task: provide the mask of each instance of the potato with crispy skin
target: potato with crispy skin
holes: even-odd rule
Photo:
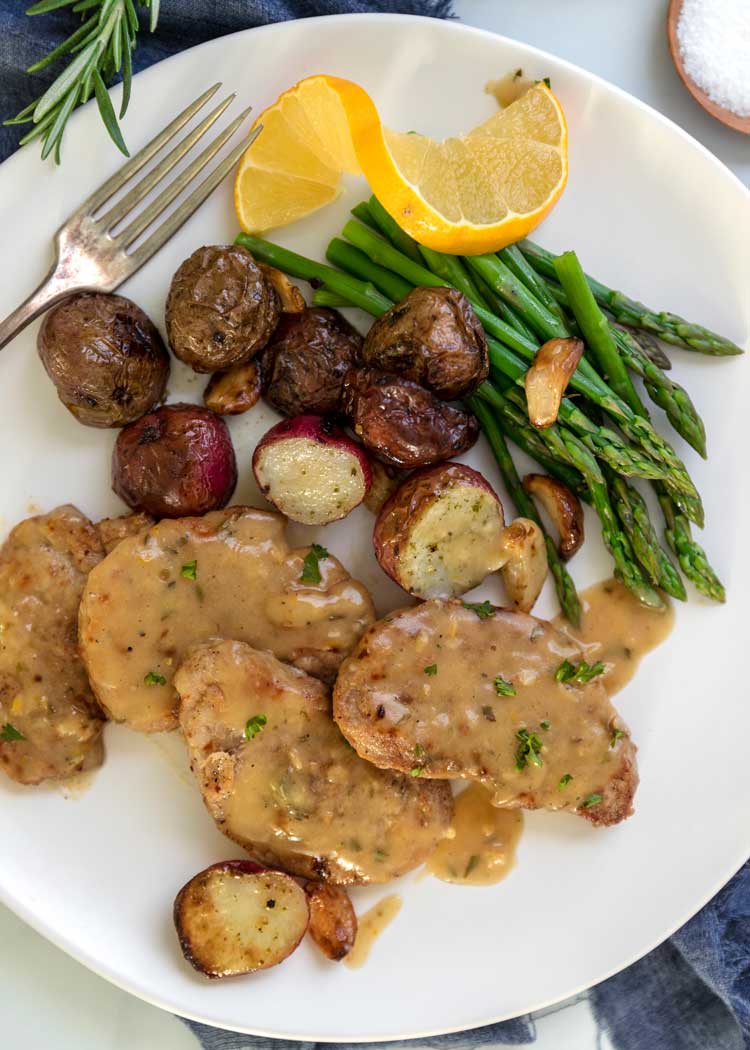
[[[485,334],[471,304],[464,294],[451,287],[417,287],[378,319],[369,330],[363,348],[363,358],[366,365],[413,380],[445,400],[452,400],[473,392],[489,375],[489,361]]]
[[[383,507],[376,522],[373,537],[376,556],[381,568],[407,592],[418,598],[454,597],[474,588],[502,564],[501,541],[504,524],[503,508],[497,495],[483,476],[471,468],[461,464],[442,464],[413,473],[400,487]]]
[[[278,294],[246,249],[237,245],[213,245],[199,248],[178,268],[172,280],[166,304],[166,324],[169,343],[174,355],[200,373],[211,373],[227,369],[252,358],[269,340],[279,320],[280,308]]]
[[[313,307],[299,313],[283,316],[272,338],[259,357],[263,379],[264,397],[273,408],[287,417],[309,414],[325,415],[339,412],[344,379],[349,369],[361,362],[362,336],[334,309]]]
[[[447,783],[420,780],[378,768],[355,755],[332,720],[329,692],[320,682],[277,660],[273,655],[234,641],[212,641],[193,649],[173,679],[180,698],[180,723],[203,799],[220,830],[265,863],[280,866],[293,874],[343,885],[387,882],[422,863],[448,829],[453,800]]]
[[[432,600],[393,613],[371,627],[339,672],[334,692],[334,718],[359,755],[380,767],[410,772],[413,777],[478,780],[489,789],[497,806],[573,811],[596,825],[616,824],[630,815],[638,781],[635,747],[609,699],[600,675],[576,677],[583,655],[571,638],[543,620],[484,603]]]
[[[102,293],[80,293],[63,300],[46,315],[38,334],[37,345],[42,364],[56,387],[59,399],[81,424],[94,427],[121,427],[152,409],[163,399],[170,368],[168,354],[158,330],[141,308],[124,296]]]
[[[309,905],[304,891],[293,878],[283,872],[267,869],[249,860],[234,860],[215,864],[193,877],[178,893],[173,906],[173,917],[184,957],[195,969],[209,978],[219,978],[253,973],[276,965],[292,954],[303,938],[309,923]]]
[[[147,512],[158,518],[198,515],[226,506],[237,483],[236,458],[228,429],[223,419],[205,407],[184,403],[164,406],[122,429],[114,446],[112,460],[112,483],[114,491],[132,508]]]
[[[480,434],[476,417],[440,401],[426,389],[411,381],[370,368],[357,368],[349,372],[345,381],[342,402],[343,411],[350,418],[353,429],[369,452],[385,464],[406,469],[412,469],[437,463],[461,454],[473,446]]]
[[[256,447],[252,462],[253,471],[260,491],[272,505],[293,521],[310,525],[323,525],[343,518],[362,502],[370,488],[372,478],[369,460],[363,449],[329,418],[312,415],[304,415],[279,422],[266,433]]]
[[[333,961],[339,961],[347,956],[355,944],[358,925],[355,913],[347,892],[341,887],[320,882],[308,881],[305,886],[310,908],[309,933],[314,942],[327,958]]]

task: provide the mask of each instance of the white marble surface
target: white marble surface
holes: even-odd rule
[[[750,184],[750,139],[717,124],[698,107],[682,86],[670,62],[664,29],[667,0],[461,0],[455,4],[462,21],[547,49],[619,85],[675,120],[727,164],[746,184]],[[196,1050],[196,1040],[178,1020],[122,992],[70,959],[0,906],[0,1016],[2,1020],[1,1046],[15,1050]],[[608,1050],[606,1043],[598,1042],[585,996],[567,1007],[548,1010],[537,1018],[537,1050]]]

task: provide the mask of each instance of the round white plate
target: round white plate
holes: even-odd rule
[[[71,800],[54,788],[24,789],[1,780],[0,898],[45,935],[95,971],[150,1002],[211,1024],[256,1033],[314,1040],[370,1040],[423,1035],[482,1025],[556,1001],[617,971],[662,941],[713,895],[750,854],[750,765],[743,756],[750,729],[746,658],[750,558],[745,534],[750,512],[745,425],[750,388],[748,360],[715,361],[675,351],[675,374],[695,396],[707,423],[711,460],[706,464],[678,442],[707,502],[706,545],[729,590],[729,604],[717,608],[691,594],[668,644],[647,660],[618,703],[640,747],[641,782],[635,816],[621,827],[598,831],[571,815],[529,814],[515,872],[496,888],[465,889],[412,875],[395,886],[355,892],[359,911],[394,889],[404,896],[404,908],[359,972],[328,963],[307,943],[282,967],[251,978],[209,984],[183,962],[171,923],[174,892],[197,870],[239,852],[211,824],[185,770],[178,738],[150,739],[117,726],[106,729],[108,761],[82,796]],[[214,40],[139,75],[124,130],[131,149],[135,149],[216,78],[260,109],[301,76],[323,71],[355,79],[371,92],[389,125],[443,136],[463,131],[494,111],[483,84],[517,66],[533,77],[550,76],[570,125],[570,183],[538,237],[552,249],[575,247],[588,270],[657,306],[684,313],[747,345],[750,328],[750,209],[746,190],[722,165],[682,131],[639,102],[581,70],[529,47],[456,24],[391,16],[355,16],[288,23]],[[115,433],[83,428],[62,408],[36,357],[32,328],[0,355],[1,533],[26,514],[72,500],[91,517],[124,510],[109,490],[109,457]],[[71,120],[61,169],[40,164],[36,147],[21,151],[0,169],[6,263],[0,294],[0,314],[11,310],[43,275],[49,263],[49,234],[119,164],[91,104]],[[231,240],[236,231],[228,183],[124,289],[161,325],[169,277],[198,245]],[[324,532],[325,543],[375,591],[381,612],[403,602],[399,591],[384,579],[371,556],[371,517],[362,509]],[[335,205],[278,235],[280,241],[318,259],[365,187],[353,184]],[[261,405],[230,423],[241,468],[236,500],[262,504],[251,480],[250,451],[274,414]],[[595,522],[590,522],[588,543],[571,568],[581,587],[610,572]],[[205,380],[174,366],[169,395],[198,401]],[[488,452],[481,446],[467,457],[502,489]],[[541,614],[553,613],[555,601],[546,593]]]

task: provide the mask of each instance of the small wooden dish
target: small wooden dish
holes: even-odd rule
[[[680,77],[688,90],[699,104],[713,117],[730,128],[745,134],[750,134],[750,116],[739,116],[728,109],[721,106],[708,97],[687,74],[684,68],[677,35],[677,26],[682,6],[683,0],[670,0],[667,17],[667,30],[669,46],[673,62]]]

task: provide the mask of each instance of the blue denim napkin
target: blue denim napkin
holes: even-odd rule
[[[750,1046],[750,865],[745,865],[732,881],[697,915],[669,940],[634,965],[589,991],[589,999],[599,1028],[608,1035],[617,1050],[747,1050]],[[366,2],[362,0],[162,0],[158,31],[153,36],[144,32],[133,60],[136,71],[188,47],[226,33],[271,22],[328,14],[368,12],[394,12],[451,17],[451,0],[395,0],[391,2]],[[0,0],[0,118],[13,116],[44,90],[56,73],[48,70],[31,77],[24,70],[71,32],[71,15],[64,10],[29,19],[20,0]],[[387,1044],[364,1044],[395,1050],[483,1050],[500,1045],[524,1045],[535,1041],[534,1017],[529,1016],[458,1034]],[[358,1044],[303,1044],[241,1035],[186,1021],[206,1050],[353,1050]],[[0,128],[0,161],[15,149],[26,128]],[[611,914],[602,916],[601,936],[606,937],[616,922],[626,920],[622,902],[613,901]]]

